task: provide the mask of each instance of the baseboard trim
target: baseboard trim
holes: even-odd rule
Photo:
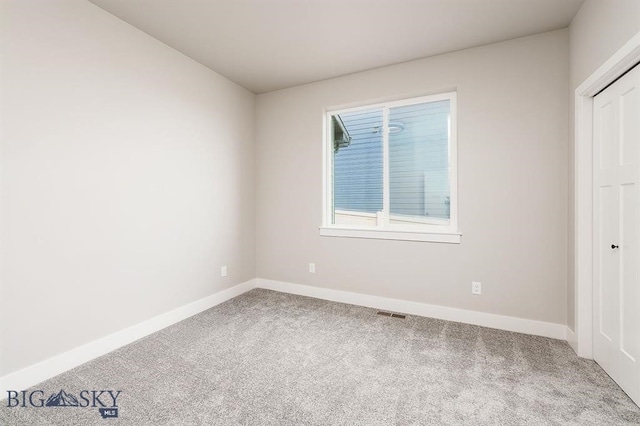
[[[566,341],[568,328],[564,325],[533,320],[440,306],[402,300],[331,289],[257,278],[256,287],[282,292],[312,297],[326,300],[421,316],[476,325],[509,331],[558,339]]]
[[[567,325],[566,330],[566,339],[568,343],[575,352],[577,355],[578,353],[578,345],[577,336],[573,330],[571,330]]]
[[[35,385],[71,369],[169,326],[242,294],[256,287],[256,279],[250,280],[157,316],[135,325],[47,359],[31,366],[4,376],[0,378],[0,400],[5,395],[7,390],[23,390]]]

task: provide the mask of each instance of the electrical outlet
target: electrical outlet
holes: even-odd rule
[[[481,295],[482,291],[482,283],[480,282],[472,282],[472,294],[477,295]]]
[[[227,275],[227,266],[222,266],[221,269],[221,277],[226,277]]]
[[[309,263],[309,272],[311,273],[315,273],[315,263]]]

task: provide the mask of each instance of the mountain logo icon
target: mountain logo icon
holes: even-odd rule
[[[47,400],[45,404],[46,406],[51,407],[57,406],[62,407],[72,406],[75,407],[79,406],[78,400],[73,394],[67,393],[63,390],[60,390],[60,392],[56,394],[52,394]]]

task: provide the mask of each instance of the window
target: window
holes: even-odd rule
[[[326,112],[324,223],[320,235],[459,243],[461,237],[457,231],[456,117],[456,95],[454,92],[346,109]]]

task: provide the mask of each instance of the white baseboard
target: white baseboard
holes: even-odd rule
[[[23,369],[0,378],[0,400],[5,396],[7,390],[23,390],[89,361],[151,334],[235,297],[256,287],[256,280],[250,280],[152,318],[143,322],[55,356]]]
[[[572,331],[567,325],[566,330],[566,339],[568,343],[574,351],[578,354],[578,345],[577,336],[574,331]]]
[[[331,289],[310,286],[257,278],[256,286],[260,288],[312,297],[327,300],[374,308],[403,313],[452,321],[498,329],[546,337],[563,340],[567,339],[567,327],[564,325],[533,320],[440,306],[401,300]]]

